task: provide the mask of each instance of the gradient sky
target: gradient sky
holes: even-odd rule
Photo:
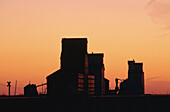
[[[110,86],[113,90],[115,86],[114,78],[127,78],[128,70],[128,66],[127,61],[134,59],[138,62],[143,62],[144,66],[143,69],[145,73],[145,93],[162,94],[167,94],[170,90],[170,54],[169,50],[170,46],[170,2],[167,0],[0,0],[0,77],[0,94],[7,94],[7,81],[12,80],[12,89],[11,94],[14,93],[15,80],[17,80],[17,94],[23,94],[23,87],[29,83],[29,81],[38,85],[46,81],[46,76],[60,68],[61,39],[64,37],[84,37],[88,38],[88,52],[104,52],[105,75],[110,81]],[[38,89],[41,93],[41,88]]]

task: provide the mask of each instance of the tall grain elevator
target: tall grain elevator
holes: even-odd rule
[[[120,83],[120,89],[119,94],[134,95],[143,95],[144,93],[144,76],[143,67],[143,63],[135,63],[134,59],[133,61],[128,61],[128,79],[127,79],[124,81]]]
[[[73,95],[78,94],[78,74],[83,74],[85,80],[87,80],[88,68],[87,49],[87,38],[64,38],[62,39],[62,43],[61,62],[61,66],[60,70],[57,71],[48,76],[47,77],[47,92],[48,96],[65,95]],[[84,84],[82,88],[84,90],[85,90],[87,88],[86,83],[82,83]],[[86,82],[88,81],[84,81]]]

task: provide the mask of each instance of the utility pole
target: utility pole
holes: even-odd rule
[[[10,95],[10,90],[11,84],[10,86],[11,81],[8,82],[7,80],[8,85],[6,86],[9,87],[9,97]]]

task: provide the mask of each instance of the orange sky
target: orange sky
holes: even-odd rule
[[[105,73],[105,77],[110,80],[111,88],[115,86],[114,80],[116,77],[121,78],[127,78],[128,68],[127,61],[134,59],[138,62],[144,62],[145,82],[146,93],[155,93],[167,94],[170,90],[170,54],[169,50],[170,46],[170,25],[169,27],[170,19],[170,3],[166,0],[141,0],[66,0],[1,0],[0,3],[0,68],[0,94],[7,94],[6,81],[12,80],[12,95],[14,92],[15,79],[18,83],[17,94],[23,94],[23,87],[31,81],[31,83],[41,84],[42,82],[46,82],[46,76],[60,68],[61,39],[64,37],[88,37],[88,52],[104,52]]]

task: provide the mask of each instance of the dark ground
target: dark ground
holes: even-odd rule
[[[170,95],[146,95],[142,96],[117,96],[97,97],[61,97],[57,98],[37,97],[0,97],[0,107],[2,111],[3,112],[170,112]]]

